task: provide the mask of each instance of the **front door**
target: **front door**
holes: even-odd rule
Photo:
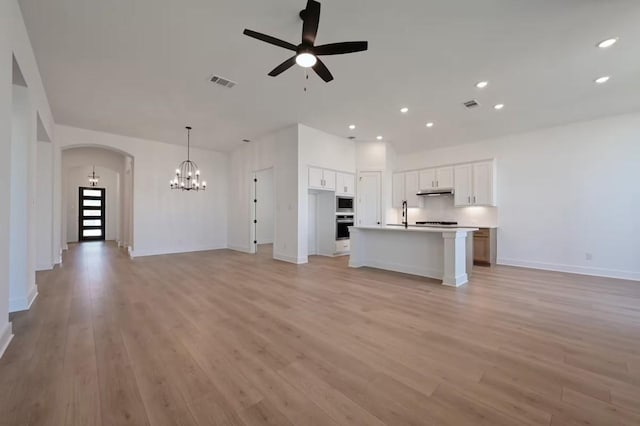
[[[105,240],[105,188],[83,187],[79,187],[79,241],[90,241]]]

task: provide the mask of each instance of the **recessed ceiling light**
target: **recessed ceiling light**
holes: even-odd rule
[[[403,113],[403,114],[408,112],[410,110],[406,107],[404,107],[400,109],[400,112]]]
[[[494,109],[496,110],[500,110],[504,108],[504,104],[496,104],[495,106],[494,104]]]
[[[614,37],[616,38],[610,38],[602,41],[597,44],[597,47],[602,48],[606,48],[610,47],[615,44],[618,40],[618,37]]]
[[[383,136],[380,136],[380,135],[375,138],[378,140],[382,140],[383,138]]]
[[[481,81],[476,84],[476,86],[477,88],[482,89],[488,86],[488,81]]]
[[[353,124],[351,124],[350,126],[349,124],[349,129],[352,130],[353,130],[357,127]]]
[[[434,126],[434,123],[432,122],[428,122],[427,124],[426,122],[426,127],[430,128]]]
[[[610,80],[610,76],[603,76],[593,80],[596,82],[594,83],[601,84],[605,83]]]

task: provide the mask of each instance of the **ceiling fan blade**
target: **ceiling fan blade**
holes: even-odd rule
[[[274,77],[280,74],[288,69],[294,65],[295,65],[296,61],[296,56],[293,56],[282,63],[272,70],[268,75]]]
[[[303,26],[302,39],[302,43],[312,46],[315,42],[319,24],[321,4],[314,0],[308,0],[307,6],[303,14],[304,18]]]
[[[368,49],[368,41],[353,41],[351,42],[346,42],[327,44],[319,46],[314,47],[314,51],[315,55],[335,55],[352,53],[356,52],[365,51]]]
[[[314,71],[326,82],[329,82],[333,80],[333,77],[331,73],[323,62],[319,59],[318,59],[316,63],[313,67]]]
[[[247,29],[245,29],[242,33],[248,36],[265,42],[274,45],[293,51],[297,51],[297,46],[287,42],[268,35],[257,32]]]

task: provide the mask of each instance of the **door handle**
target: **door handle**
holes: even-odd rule
[[[439,181],[436,180],[436,187],[439,187]]]
[[[473,199],[473,203],[476,204],[476,197],[474,194]]]

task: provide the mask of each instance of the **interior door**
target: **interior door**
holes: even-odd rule
[[[105,188],[85,187],[79,187],[79,241],[96,241],[105,240],[105,207],[106,197]]]
[[[359,174],[357,191],[358,197],[357,212],[357,224],[364,226],[377,226],[381,225],[381,177],[380,172],[364,172]]]

